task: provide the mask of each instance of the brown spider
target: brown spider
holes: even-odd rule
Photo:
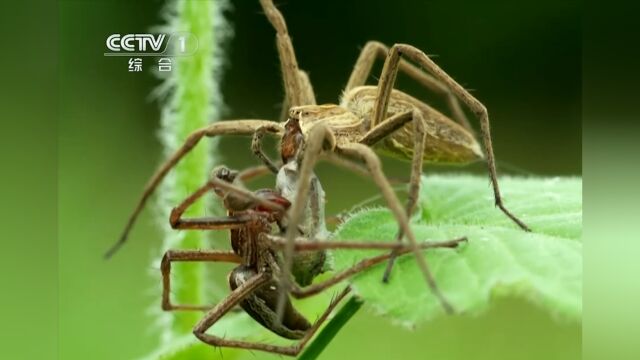
[[[284,212],[291,204],[288,200],[269,188],[250,192],[241,187],[240,179],[249,177],[221,166],[213,172],[211,180],[187,198],[171,212],[170,223],[174,229],[190,229],[211,230],[230,229],[232,251],[202,250],[169,250],[164,254],[161,265],[163,283],[162,308],[167,311],[182,310],[199,310],[207,312],[194,328],[194,335],[207,344],[215,346],[258,350],[280,354],[294,356],[300,352],[334,309],[350,292],[350,286],[346,287],[333,299],[320,317],[312,324],[294,308],[288,295],[285,302],[282,321],[278,321],[276,314],[281,261],[278,252],[285,245],[284,238],[272,234],[274,225],[281,229]],[[186,305],[172,304],[170,298],[171,285],[170,280],[171,264],[176,261],[189,262],[227,262],[240,264],[230,272],[228,277],[231,293],[215,306]],[[296,345],[284,346],[220,338],[206,333],[220,318],[233,309],[237,304],[257,322],[274,333],[286,339],[300,340]],[[400,254],[411,252],[411,248],[398,243],[346,242],[317,241],[304,237],[298,237],[294,242],[295,254],[317,253],[324,254],[325,249],[391,249]],[[389,253],[366,259],[320,283],[302,288],[299,279],[288,293],[296,298],[303,298],[314,295],[340,282],[346,278],[384,261],[390,257]],[[211,189],[222,199],[229,213],[225,217],[181,218],[185,210]],[[466,239],[462,238],[449,241],[420,243],[420,249],[439,247],[453,248]],[[314,258],[321,258],[324,263],[324,256]]]
[[[126,240],[128,233],[147,200],[164,177],[202,138],[223,135],[249,135],[270,133],[282,136],[282,149],[286,151],[289,144],[301,144],[305,146],[296,197],[289,215],[290,225],[286,234],[287,243],[282,273],[290,274],[294,252],[294,241],[297,225],[302,221],[313,168],[322,152],[330,153],[332,159],[338,161],[336,155],[362,161],[399,224],[398,242],[406,236],[413,249],[418,264],[429,286],[448,312],[453,312],[452,308],[438,290],[407,219],[415,208],[419,191],[423,162],[466,163],[486,158],[495,199],[495,205],[524,230],[529,231],[528,227],[503,205],[498,184],[490,133],[489,119],[486,107],[447,74],[424,53],[411,45],[396,44],[389,48],[378,42],[369,42],[363,49],[352,72],[339,105],[316,105],[313,89],[306,73],[299,69],[283,16],[270,0],[259,0],[266,15],[275,30],[285,92],[289,119],[286,124],[265,120],[239,120],[218,122],[193,132],[184,143],[155,173],[149,181],[118,243],[106,254],[110,257]],[[382,171],[380,161],[372,149],[412,161],[408,201],[403,208]],[[425,103],[392,87],[400,69],[431,91],[446,97],[454,120],[444,115]],[[484,154],[459,104],[460,99],[480,121]],[[365,86],[375,58],[386,56],[378,86]],[[289,276],[280,276],[283,297],[289,289]],[[383,281],[387,281],[395,258],[392,252]],[[403,55],[421,67],[417,67],[403,60]],[[279,167],[269,166],[272,171],[277,171]]]

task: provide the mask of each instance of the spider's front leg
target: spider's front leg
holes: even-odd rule
[[[262,140],[265,134],[272,131],[272,129],[267,127],[261,127],[257,129],[252,138],[252,143],[251,145],[252,151],[256,157],[258,157],[264,164],[272,173],[277,174],[281,166],[278,165],[264,153]]]
[[[281,124],[266,120],[235,120],[231,121],[219,121],[206,127],[197,130],[190,134],[185,141],[166,161],[162,163],[149,180],[145,187],[141,196],[134,210],[128,220],[122,234],[117,242],[106,252],[105,257],[109,259],[126,241],[129,233],[147,201],[159,184],[173,167],[194,148],[203,137],[213,137],[223,135],[253,135],[258,128],[265,127],[277,128],[281,129]]]
[[[292,43],[284,17],[274,4],[272,0],[259,0],[267,18],[276,31],[276,42],[281,65],[281,69],[286,96],[283,106],[283,114],[287,114],[288,108],[303,105],[314,105],[316,102],[313,90],[307,74],[303,71],[299,69]]]
[[[252,192],[246,189],[237,182],[241,180],[242,173],[228,169],[224,166],[220,166],[213,170],[210,180],[187,197],[177,206],[172,209],[169,221],[172,228],[181,230],[188,229],[210,230],[233,229],[238,228],[243,226],[252,219],[252,215],[246,214],[222,217],[209,217],[183,218],[184,213],[189,207],[210,190],[215,190],[215,193],[223,199],[227,208],[239,211],[244,210],[255,204],[260,204],[269,209],[283,212],[285,208],[281,205],[259,196]]]

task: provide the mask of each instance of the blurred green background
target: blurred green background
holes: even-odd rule
[[[162,156],[157,136],[159,104],[150,100],[149,92],[160,83],[148,70],[141,74],[127,72],[127,58],[104,58],[105,38],[112,33],[142,33],[162,22],[159,14],[165,2],[61,1],[60,6],[60,73],[59,172],[60,354],[62,359],[130,359],[145,355],[158,346],[158,326],[151,315],[159,306],[156,269],[152,267],[165,221],[157,221],[152,210],[146,212],[126,247],[111,262],[102,261],[101,254],[117,237],[139,192]],[[359,51],[367,40],[410,43],[437,57],[435,61],[488,106],[492,122],[494,144],[501,174],[542,175],[581,175],[581,33],[580,2],[544,1],[513,2],[411,1],[400,2],[292,1],[278,3],[288,22],[301,68],[309,71],[319,102],[336,102]],[[559,322],[527,302],[501,301],[485,315],[477,318],[443,318],[410,332],[361,310],[324,352],[323,358],[384,359],[392,358],[475,359],[515,358],[520,359],[578,359],[581,354],[581,325]],[[258,1],[234,1],[227,17],[235,33],[228,45],[222,90],[227,107],[224,118],[258,117],[277,120],[283,95],[273,31],[260,11]],[[333,214],[376,193],[375,186],[357,177],[322,165],[319,173],[328,195],[327,213]],[[248,139],[224,139],[219,146],[226,164],[238,168],[255,162],[247,148]],[[408,174],[408,165],[393,160],[384,162],[386,173],[401,177]],[[478,164],[463,168],[429,167],[425,171],[466,171],[483,173],[484,167]],[[420,97],[425,92],[405,79],[400,79],[399,87]]]

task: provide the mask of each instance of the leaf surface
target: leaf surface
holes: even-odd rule
[[[477,314],[489,306],[492,298],[499,296],[512,296],[525,298],[546,309],[557,317],[580,320],[582,311],[582,186],[580,178],[502,178],[500,183],[505,205],[533,229],[531,233],[523,231],[494,206],[493,193],[486,178],[469,176],[434,176],[423,179],[418,210],[412,220],[411,226],[418,241],[439,241],[466,236],[469,240],[456,249],[437,249],[424,251],[428,263],[442,292],[458,313]],[[394,321],[410,327],[444,313],[440,304],[428,288],[416,265],[414,255],[408,254],[398,258],[388,285],[381,282],[386,262],[376,266],[350,280],[355,290],[375,312],[389,317]],[[388,209],[374,208],[355,212],[334,234],[334,239],[394,242],[398,226]],[[334,268],[339,271],[362,259],[380,253],[375,251],[342,250],[333,252]]]

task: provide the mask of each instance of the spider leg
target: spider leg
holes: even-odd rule
[[[298,237],[294,239],[294,251],[298,252],[313,251],[332,249],[374,250],[397,250],[400,252],[412,251],[412,248],[401,243],[393,243],[363,240],[353,241],[311,241],[305,237]],[[427,249],[439,247],[454,247],[461,242],[466,241],[466,237],[461,237],[452,240],[440,241],[436,242],[432,241],[427,241],[418,243],[420,249]],[[261,234],[261,240],[265,241],[272,247],[278,249],[283,249],[286,244],[286,238],[275,235]]]
[[[241,259],[238,255],[231,251],[199,250],[168,250],[163,256],[161,264],[162,282],[163,286],[162,293],[162,309],[166,311],[179,310],[208,310],[212,306],[192,305],[175,305],[171,303],[170,297],[171,285],[170,281],[171,263],[176,261],[185,262],[218,262],[241,263]]]
[[[146,184],[142,194],[134,210],[131,214],[119,239],[105,254],[105,258],[109,258],[126,242],[128,235],[134,224],[137,218],[143,209],[148,199],[169,171],[187,154],[191,151],[203,137],[213,137],[221,135],[252,135],[259,128],[265,126],[270,126],[279,127],[281,124],[265,120],[236,120],[234,121],[220,121],[203,128],[197,130],[190,134],[182,145],[163,163],[159,167]]]
[[[304,70],[298,70],[299,76],[300,77],[303,100],[302,100],[304,104],[309,105],[316,105],[316,101],[314,91],[308,75]],[[279,118],[279,122],[285,122],[289,115],[289,111],[290,107],[288,99],[285,97],[282,104],[281,112]]]
[[[361,137],[358,142],[367,146],[371,147],[392,133],[401,128],[407,123],[414,120],[414,111],[407,111],[407,112],[396,114],[386,119],[375,126]],[[424,133],[424,124],[418,128]]]
[[[214,188],[225,190],[226,192],[238,196],[233,199],[237,202],[239,200],[238,197],[247,202],[247,206],[251,204],[248,203],[259,204],[269,209],[277,211],[284,212],[285,209],[279,204],[260,197],[253,192],[248,190],[243,187],[220,180],[221,179],[211,178],[209,181]],[[239,210],[235,207],[232,207],[231,210]]]
[[[358,163],[337,155],[332,152],[328,153],[323,153],[321,157],[322,160],[325,160],[335,165],[346,168],[359,175],[366,178],[369,177],[369,173],[367,169]]]
[[[208,312],[203,319],[200,320],[193,330],[194,335],[202,341],[210,345],[224,347],[230,347],[261,350],[278,353],[272,346],[260,344],[254,344],[242,341],[227,340],[219,337],[204,333],[221,318],[232,309],[241,301],[262,285],[268,283],[270,276],[266,273],[262,272],[257,274],[235,289],[225,298]],[[268,348],[258,347],[253,347],[256,345],[262,345]]]
[[[260,165],[246,168],[239,172],[238,179],[243,182],[246,182],[265,175],[270,173],[270,169],[265,165]]]
[[[330,249],[363,249],[386,250],[394,250],[394,252],[380,255],[364,259],[350,267],[321,282],[302,288],[296,284],[292,284],[291,294],[297,298],[305,298],[317,294],[349,277],[363,271],[388,259],[394,254],[398,256],[406,254],[413,250],[411,246],[404,245],[398,242],[394,243],[374,242],[361,240],[357,241],[310,241],[305,238],[296,238],[294,248],[296,252],[325,250]],[[444,241],[423,242],[419,243],[419,248],[422,250],[434,248],[455,248],[462,242],[466,241],[465,237]],[[276,236],[265,234],[260,239],[266,241],[274,248],[283,248],[286,243],[286,239]]]
[[[416,257],[417,263],[424,276],[427,283],[431,290],[438,299],[447,312],[452,313],[453,309],[439,289],[431,272],[425,258],[420,250],[415,236],[409,226],[408,217],[406,213],[403,209],[391,186],[382,171],[381,164],[379,159],[372,149],[365,145],[358,143],[349,143],[336,148],[337,151],[347,156],[354,157],[362,159],[369,170],[373,180],[380,189],[383,197],[386,201],[388,206],[398,222],[400,230],[405,234]]]
[[[234,205],[240,203],[240,207],[246,208],[253,203],[259,203],[266,207],[271,208],[275,210],[284,211],[282,206],[273,202],[259,197],[254,193],[240,186],[212,177],[209,181],[186,198],[177,206],[172,209],[169,222],[173,229],[191,229],[208,230],[235,229],[241,227],[254,218],[249,214],[243,214],[221,217],[213,217],[183,218],[184,213],[189,207],[210,190],[214,189],[223,190],[236,196],[233,201]]]
[[[298,69],[298,74],[302,85],[301,88],[302,92],[303,102],[306,105],[316,105],[315,94],[307,72]]]
[[[178,230],[218,230],[237,229],[243,227],[248,222],[254,218],[249,215],[235,215],[237,216],[215,217],[204,217],[181,219],[176,220],[172,225],[172,228]]]
[[[355,173],[367,179],[370,175],[368,170],[363,166],[353,161],[347,159],[343,157],[337,155],[331,152],[331,153],[323,153],[321,159],[344,168],[346,168]],[[390,183],[395,185],[408,183],[408,181],[404,179],[398,178],[388,178]],[[396,116],[408,116],[405,114],[399,114]],[[409,120],[411,119],[409,116]]]
[[[422,158],[425,146],[426,136],[423,114],[420,110],[414,109],[415,110],[395,115],[386,119],[377,125],[362,138],[360,142],[368,146],[372,146],[376,142],[381,140],[401,127],[409,120],[413,120],[414,129],[413,130],[414,137],[413,142],[414,146],[413,151],[411,172],[407,203],[405,209],[407,216],[410,217],[414,211],[419,195],[423,163]],[[388,282],[396,256],[394,250],[391,254],[387,267],[383,276],[383,282]],[[401,243],[403,236],[403,230],[399,229],[397,236],[397,241]]]
[[[308,78],[304,72],[299,69],[295,55],[291,39],[289,35],[286,23],[281,13],[275,6],[272,0],[259,0],[267,18],[276,31],[276,41],[280,60],[284,86],[286,95],[285,108],[303,105],[315,104],[315,98]]]
[[[335,308],[346,296],[350,291],[349,287],[345,288],[339,295],[332,300],[328,307],[297,344],[289,346],[280,346],[262,343],[234,340],[230,340],[207,334],[206,331],[210,328],[223,316],[230,311],[241,301],[261,286],[267,283],[270,279],[269,274],[262,272],[249,279],[234,290],[224,299],[206,314],[204,318],[195,326],[193,332],[196,337],[205,343],[213,346],[246,349],[263,351],[282,355],[295,356],[299,354],[313,336]]]
[[[406,61],[401,59],[398,65],[400,70],[429,90],[441,96],[445,97],[448,105],[451,111],[452,118],[458,122],[466,129],[473,134],[474,132],[467,117],[461,107],[457,97],[449,90],[449,88],[429,74],[412,64]],[[365,44],[357,60],[346,87],[344,90],[345,93],[356,87],[365,85],[367,80],[371,73],[373,65],[376,59],[384,59],[389,52],[389,48],[385,45],[376,41],[370,41]]]
[[[253,135],[251,147],[253,152],[255,156],[259,158],[264,164],[272,173],[277,174],[279,170],[280,166],[276,165],[276,163],[265,154],[263,150],[262,141],[264,134],[269,132],[272,130],[267,127],[259,127]]]
[[[423,116],[421,111],[415,109],[412,113],[414,129],[414,144],[413,155],[407,202],[405,208],[406,213],[408,218],[412,215],[415,209],[416,204],[418,200],[421,183],[421,178],[423,167],[423,163],[422,159],[425,147],[426,134]],[[388,278],[396,257],[394,250],[391,255],[387,268],[383,277],[383,281],[388,282]],[[403,233],[402,229],[399,229],[396,240],[401,243],[403,237]]]
[[[391,253],[388,253],[364,259],[350,267],[321,282],[302,288],[295,285],[292,287],[291,294],[296,298],[300,299],[315,295],[336,284],[369,268],[381,263],[390,258]],[[462,241],[466,241],[466,237],[449,241],[420,244],[420,249],[439,248],[454,248]],[[407,254],[413,251],[412,247],[406,246],[393,248],[397,251],[397,256]]]
[[[495,205],[507,216],[521,228],[526,231],[530,231],[529,227],[504,206],[498,184],[495,160],[490,132],[490,123],[486,107],[446,73],[422,51],[410,45],[404,44],[395,44],[389,51],[384,64],[378,87],[378,94],[374,105],[373,120],[380,120],[385,116],[391,92],[398,71],[401,56],[405,56],[433,74],[433,76],[443,83],[479,118],[484,147],[486,152],[488,169],[494,193]]]

